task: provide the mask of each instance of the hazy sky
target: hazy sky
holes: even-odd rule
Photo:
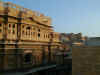
[[[52,19],[52,25],[53,25],[56,32],[64,32],[69,33],[71,32],[76,33],[81,32],[84,34],[82,35],[95,36],[100,36],[100,27],[99,29],[100,25],[100,0],[3,0],[5,1],[9,1],[22,6],[26,8],[33,9],[31,10],[38,11],[45,14],[46,16],[50,16]]]

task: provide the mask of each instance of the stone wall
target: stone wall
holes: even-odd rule
[[[49,52],[47,44],[46,46],[38,45],[21,45],[21,44],[16,47],[17,46],[10,44],[12,45],[8,44],[10,45],[5,45],[5,46],[4,50],[2,46],[0,49],[0,66],[3,66],[1,67],[0,68],[0,70],[11,70],[25,68],[23,69],[32,67],[37,66],[39,66],[43,64],[43,63],[45,64],[49,62],[50,63],[48,59],[49,59]],[[51,61],[55,61],[54,57],[53,55],[55,51],[57,48],[57,46],[51,46]],[[30,56],[25,56],[28,54],[30,54]],[[28,59],[25,58],[29,57],[28,58]]]
[[[73,57],[72,64],[72,74],[75,75],[99,75],[100,73],[100,47],[98,46],[93,46],[95,47],[91,46],[86,47],[88,46],[86,46],[82,47],[84,46],[80,47],[73,47],[72,51],[73,49],[72,56]]]

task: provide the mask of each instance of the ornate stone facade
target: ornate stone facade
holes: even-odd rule
[[[42,57],[48,58],[44,61],[48,61],[53,60],[50,58],[53,58],[51,52],[53,53],[56,48],[60,47],[59,34],[60,33],[54,32],[54,31],[51,25],[51,18],[50,18],[39,13],[22,7],[11,3],[9,2],[0,2],[0,70],[4,70],[13,69],[21,68],[30,67],[37,64],[41,64],[42,63],[44,58]],[[46,54],[43,54],[44,53]]]

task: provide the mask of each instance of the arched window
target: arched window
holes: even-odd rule
[[[9,29],[11,26],[11,24],[9,24]]]
[[[30,63],[32,60],[32,53],[26,53],[24,56],[24,62],[26,63]]]
[[[38,37],[40,38],[40,33],[38,33]]]
[[[15,24],[13,24],[13,28],[15,28]]]

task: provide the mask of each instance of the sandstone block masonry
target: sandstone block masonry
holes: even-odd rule
[[[100,73],[100,47],[98,46],[83,46],[79,47],[73,47],[72,58],[73,56],[72,65],[72,75],[99,75]]]
[[[33,11],[14,4],[9,2],[0,2],[0,71],[2,70],[6,70],[20,68],[30,67],[37,64],[41,64],[44,56],[47,58],[45,61],[45,62],[49,60],[48,59],[53,58],[55,58],[49,53],[53,53],[56,49],[56,48],[60,47],[59,34],[60,33],[54,32],[52,25],[51,27],[51,18],[43,15],[38,12]],[[45,54],[42,53],[45,52]]]

